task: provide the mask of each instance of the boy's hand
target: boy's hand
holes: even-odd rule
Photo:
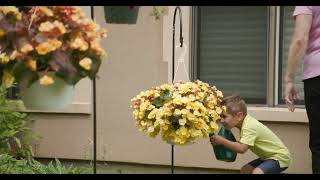
[[[218,135],[214,135],[210,137],[210,141],[212,145],[217,145],[222,144],[223,138],[222,136]]]

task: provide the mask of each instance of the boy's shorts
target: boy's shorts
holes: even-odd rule
[[[261,169],[265,174],[279,174],[283,171],[287,169],[287,167],[281,168],[280,167],[279,162],[276,160],[270,159],[266,160],[262,160],[259,158],[247,163],[250,165],[255,168],[257,167]]]

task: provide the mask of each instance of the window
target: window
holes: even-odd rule
[[[239,7],[226,7],[216,6],[212,7],[208,6],[206,7],[198,7],[198,37],[197,35],[198,44],[197,73],[196,78],[215,86],[219,89],[223,91],[225,96],[231,95],[235,93],[240,94],[249,103],[266,104],[267,91],[267,51],[268,7],[255,7],[251,6],[247,7],[243,6]]]
[[[193,74],[193,79],[199,79],[217,87],[223,91],[225,96],[231,95],[237,93],[241,95],[249,104],[258,104],[270,106],[284,105],[284,85],[283,78],[285,73],[289,48],[294,26],[293,12],[294,6],[277,7],[271,6],[248,7],[244,6],[238,7],[209,6],[207,7],[194,7],[193,10],[193,51],[193,56],[191,71]],[[296,84],[300,95],[303,100],[303,83],[301,79],[302,64],[300,64],[296,73]],[[301,100],[299,104],[305,104]]]
[[[284,100],[285,96],[284,92],[285,88],[285,84],[283,80],[284,76],[285,76],[288,56],[288,52],[294,28],[294,22],[293,17],[292,15],[294,10],[294,6],[285,6],[280,8],[280,13],[280,49],[279,53],[280,57],[279,59],[281,63],[279,63],[280,65],[279,77],[281,77],[281,79],[279,79],[279,93],[280,91],[279,96],[280,104],[284,104],[285,102]],[[302,70],[302,64],[298,64],[295,80],[296,87],[302,100],[304,99],[303,87],[303,83],[301,78]],[[304,102],[300,100],[299,104],[304,104]]]

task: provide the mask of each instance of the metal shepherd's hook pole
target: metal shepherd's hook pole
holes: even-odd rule
[[[175,9],[174,13],[173,22],[173,31],[172,48],[172,81],[172,85],[174,82],[175,64],[175,23],[177,11],[179,11],[180,23],[180,47],[183,47],[183,43],[182,28],[182,14],[181,9],[178,5]],[[174,145],[171,145],[171,173],[174,174]]]
[[[93,82],[93,173],[96,174],[97,172],[97,135],[96,128],[97,130],[96,115],[96,76],[94,76],[92,80]],[[91,17],[94,22],[94,6],[90,6],[91,8]]]

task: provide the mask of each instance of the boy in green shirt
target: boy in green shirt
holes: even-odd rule
[[[244,100],[242,100],[240,96],[230,96],[224,98],[223,103],[226,107],[226,111],[223,115],[221,121],[222,125],[227,129],[231,129],[236,126],[240,131],[240,142],[233,142],[226,139],[221,136],[217,135],[212,136],[210,140],[213,145],[220,144],[238,153],[245,153],[249,149],[259,157],[259,158],[252,161],[242,167],[240,173],[265,174],[275,174],[280,173],[289,167],[291,161],[290,152],[281,140],[267,127],[254,118],[247,114],[247,108]]]

